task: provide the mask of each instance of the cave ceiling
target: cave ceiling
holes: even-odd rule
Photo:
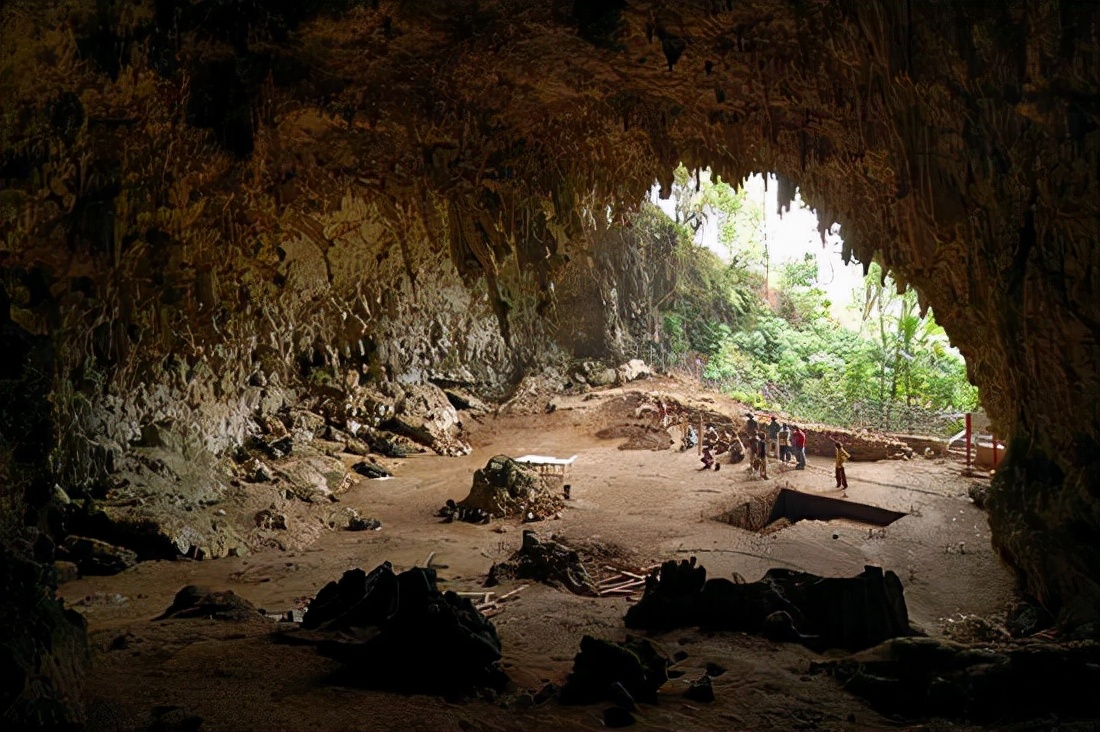
[[[172,3],[10,2],[4,12],[4,265],[76,274],[86,260],[123,259],[135,240],[182,239],[261,260],[280,257],[278,242],[292,232],[326,248],[356,226],[322,226],[316,217],[355,196],[392,224],[408,278],[415,281],[419,265],[404,248],[408,232],[420,227],[467,277],[494,279],[506,260],[535,273],[542,290],[553,280],[557,252],[608,223],[592,213],[609,207],[615,220],[644,200],[655,180],[667,192],[675,165],[710,166],[727,181],[773,170],[787,200],[797,184],[823,224],[842,223],[847,249],[865,263],[877,254],[899,279],[917,288],[923,303],[934,302],[1005,428],[1022,416],[1008,405],[1013,385],[998,399],[1015,345],[979,349],[981,338],[1003,336],[992,312],[1018,302],[1034,276],[1025,267],[1034,258],[1039,281],[1060,267],[1067,278],[1048,314],[1095,348],[1098,323],[1082,314],[1096,298],[1096,7],[1088,4],[1054,3],[658,2],[395,2],[265,3],[213,1]],[[1043,251],[1023,250],[1042,229]],[[507,338],[507,305],[496,310]],[[1066,375],[1029,372],[1028,379]]]

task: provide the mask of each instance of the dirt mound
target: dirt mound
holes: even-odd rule
[[[596,432],[595,437],[602,439],[611,439],[626,438],[626,441],[617,447],[621,450],[665,450],[670,448],[674,442],[667,430],[659,426],[628,424],[621,424],[607,427]]]
[[[617,567],[633,567],[638,566],[638,551],[614,542],[603,541],[596,537],[573,540],[559,534],[552,534],[551,539],[567,545],[573,548],[585,564],[594,568],[609,565]]]
[[[489,460],[485,467],[475,472],[470,494],[457,505],[464,509],[480,509],[496,519],[511,516],[523,516],[527,521],[552,517],[565,508],[564,499],[558,492],[555,480],[547,478],[504,455],[497,455]]]

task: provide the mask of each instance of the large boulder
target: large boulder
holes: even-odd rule
[[[0,543],[0,612],[5,628],[0,640],[0,721],[5,729],[81,729],[84,721],[83,696],[85,675],[91,666],[85,621],[79,613],[64,608],[60,600],[54,597],[54,586],[49,567],[17,557]]]
[[[319,650],[346,663],[353,673],[372,686],[422,693],[464,693],[487,687],[499,690],[508,680],[497,665],[501,658],[501,644],[495,628],[466,598],[438,591],[434,569],[413,568],[397,575],[387,561],[368,573],[360,569],[349,570],[337,581],[325,585],[308,607],[301,626],[319,640]],[[344,640],[349,635],[363,640]]]
[[[172,603],[157,620],[174,619],[199,619],[203,618],[223,620],[242,621],[260,617],[260,611],[250,602],[231,591],[217,591],[197,585],[188,585],[178,591]]]
[[[291,457],[278,464],[275,472],[286,481],[292,493],[301,500],[314,503],[328,501],[348,488],[350,482],[346,480],[347,470],[338,459],[318,454],[309,454],[301,457]]]
[[[137,564],[138,558],[136,552],[97,539],[77,536],[68,536],[58,549],[61,558],[76,564],[81,575],[114,575]]]
[[[644,597],[627,611],[626,627],[657,630],[688,626],[766,634],[775,639],[799,642],[815,650],[834,648],[857,650],[868,648],[890,638],[912,635],[901,583],[895,573],[869,565],[859,576],[848,578],[824,578],[808,573],[784,569],[770,569],[759,582],[738,584],[722,578],[706,580],[704,568],[695,566],[694,561],[677,563],[669,561],[648,577]]]
[[[560,700],[564,704],[588,704],[607,700],[622,704],[632,701],[656,703],[658,689],[669,679],[667,670],[672,662],[653,641],[645,638],[629,638],[621,644],[584,635],[581,641],[579,653],[575,656],[573,669],[561,690]],[[623,689],[629,696],[629,700],[623,699]]]
[[[418,384],[392,385],[393,389],[402,390],[396,401],[394,416],[384,424],[385,428],[419,442],[441,455],[458,456],[469,454],[471,448],[461,437],[461,423],[458,413],[443,390],[433,384]]]

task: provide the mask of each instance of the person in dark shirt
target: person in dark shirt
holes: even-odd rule
[[[767,425],[768,449],[778,460],[779,456],[778,437],[781,427],[776,417],[772,415],[771,422]]]

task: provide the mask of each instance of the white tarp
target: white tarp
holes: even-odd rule
[[[572,464],[576,459],[578,455],[574,455],[568,458],[558,458],[549,456],[533,455],[525,455],[520,457],[514,458],[515,462],[538,465],[546,465],[567,466]]]

